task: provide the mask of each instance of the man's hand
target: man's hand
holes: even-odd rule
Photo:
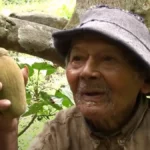
[[[11,105],[11,101],[10,101],[6,99],[2,99],[4,100],[0,100],[0,149],[7,150],[15,150],[19,149],[17,147],[17,140],[18,130],[18,126],[19,118],[14,118],[10,116],[5,115],[4,111],[8,109]],[[26,67],[21,70],[24,78],[25,85],[27,84],[28,78],[28,68]],[[2,90],[3,86],[1,82],[0,83],[0,90]]]
[[[5,113],[2,112],[6,110],[11,106],[11,101],[10,101],[6,99],[2,99],[4,100],[0,100],[0,133],[1,131],[5,132],[3,131],[8,132],[10,132],[17,129],[18,123],[18,118],[11,118],[11,116],[5,116]],[[28,68],[26,67],[21,70],[24,78],[25,85],[27,84],[28,78]],[[2,84],[0,81],[0,91],[2,88]]]

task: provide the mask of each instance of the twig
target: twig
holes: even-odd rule
[[[35,114],[29,123],[23,130],[18,133],[18,137],[22,135],[31,125],[37,117],[37,114]]]

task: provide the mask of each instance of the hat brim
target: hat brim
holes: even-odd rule
[[[63,31],[59,31],[55,33],[53,33],[54,43],[54,45],[58,52],[64,57],[66,56],[70,48],[72,39],[79,34],[85,33],[88,32],[95,32],[101,35],[118,42],[118,43],[122,44],[127,47],[134,52],[140,57],[142,58],[142,60],[146,62],[150,67],[150,54],[149,50],[143,42],[137,37],[132,33],[125,29],[113,23],[100,21],[91,21],[89,22],[84,24],[74,29]]]

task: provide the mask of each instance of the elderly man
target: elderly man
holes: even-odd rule
[[[39,134],[31,145],[30,150],[148,150],[150,147],[150,120],[149,101],[146,96],[150,93],[150,35],[148,30],[139,16],[130,13],[119,9],[110,8],[103,6],[98,6],[88,10],[82,17],[80,23],[75,29],[57,32],[53,34],[55,47],[66,61],[66,73],[69,84],[72,91],[76,106],[59,112],[54,120],[47,122],[43,131]],[[0,141],[0,147],[3,147],[3,150],[17,150],[17,123],[16,119],[11,120],[10,118],[3,117],[3,123],[0,127],[0,133],[3,137]],[[3,109],[8,107],[8,101],[4,100],[0,104]],[[7,129],[3,127],[7,122],[9,122]]]

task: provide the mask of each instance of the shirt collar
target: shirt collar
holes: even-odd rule
[[[149,107],[149,99],[145,97],[147,96],[141,94],[139,98],[139,104],[137,109],[135,113],[128,123],[121,129],[122,137],[123,138],[128,138],[132,133],[136,131],[143,119]]]

